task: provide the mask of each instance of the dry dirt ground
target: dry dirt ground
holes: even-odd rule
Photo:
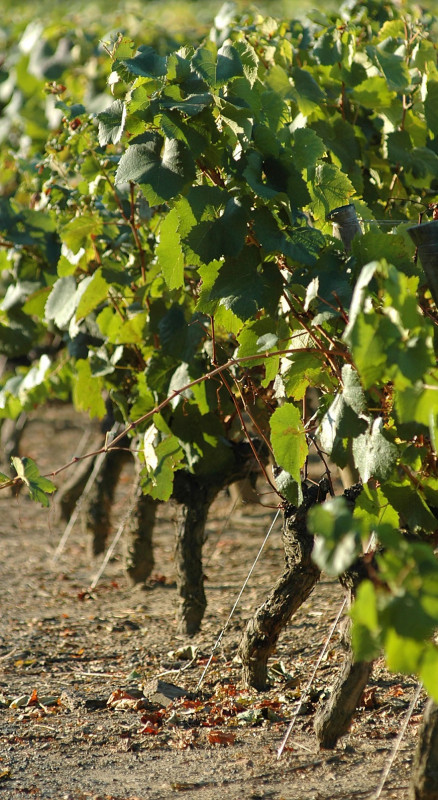
[[[132,587],[125,573],[122,539],[93,593],[86,593],[102,561],[91,558],[89,538],[77,522],[57,563],[52,558],[64,529],[52,510],[42,509],[22,494],[15,500],[5,490],[0,497],[0,719],[0,800],[30,797],[63,800],[157,800],[178,796],[200,800],[231,799],[314,800],[372,798],[415,689],[414,679],[388,675],[379,663],[350,730],[334,751],[319,751],[311,722],[316,707],[330,688],[344,657],[337,632],[313,682],[310,702],[304,703],[281,760],[275,754],[341,603],[342,593],[336,582],[323,580],[281,637],[271,671],[272,687],[261,695],[242,687],[236,652],[245,621],[263,599],[283,568],[279,523],[273,531],[198,692],[194,692],[203,668],[264,538],[274,512],[256,505],[235,510],[227,524],[231,500],[225,494],[216,501],[209,523],[205,548],[208,606],[202,632],[190,641],[176,633],[172,507],[162,507],[156,533],[156,573],[146,587]],[[21,454],[34,457],[43,472],[59,467],[73,455],[86,421],[67,408],[55,408],[33,416],[26,429]],[[408,797],[409,776],[424,699],[420,698],[381,796],[400,799]],[[189,694],[168,704],[157,695],[145,698],[143,688],[155,677],[179,686]],[[114,511],[114,531],[126,505],[133,477],[128,468],[119,486]]]

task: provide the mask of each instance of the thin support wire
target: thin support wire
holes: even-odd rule
[[[246,587],[255,568],[271,533],[280,514],[281,508],[279,508],[276,513],[267,533],[262,543],[255,559],[241,588],[228,617],[214,645],[207,663],[205,666],[197,685],[195,691],[198,691],[201,686],[207,672],[212,661],[214,654],[219,646],[232,618],[234,613]]]
[[[347,597],[345,597],[336,617],[324,642],[323,647],[313,669],[312,673],[293,715],[282,741],[277,751],[277,760],[281,757],[302,706],[308,699],[311,687],[317,671],[326,652],[331,639],[347,603]]]
[[[107,565],[124,530],[134,510],[136,502],[139,496],[140,490],[140,484],[137,480],[132,496],[125,514],[121,521],[114,537],[106,553],[100,568],[94,577],[88,591],[92,592],[96,587],[105,570]]]
[[[417,686],[403,721],[398,735],[395,741],[387,763],[386,764],[383,770],[379,784],[374,794],[372,795],[370,800],[378,800],[380,797],[391,769],[396,756],[405,733],[411,717],[416,705],[423,687],[421,681]]]

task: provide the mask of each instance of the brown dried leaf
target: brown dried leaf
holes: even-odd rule
[[[212,744],[216,744],[224,746],[228,746],[230,744],[234,744],[236,738],[236,734],[219,731],[209,731],[208,736],[208,741]]]

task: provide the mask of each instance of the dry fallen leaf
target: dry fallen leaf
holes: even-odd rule
[[[226,746],[230,744],[234,744],[237,736],[233,733],[228,733],[220,731],[209,731],[208,736],[208,741],[212,744],[216,744]]]
[[[376,695],[376,687],[366,687],[364,691],[360,702],[360,706],[370,709],[376,709],[379,705]]]
[[[107,701],[107,707],[117,710],[141,710],[144,706],[144,702],[143,698],[138,698],[123,690],[117,689],[111,693]]]

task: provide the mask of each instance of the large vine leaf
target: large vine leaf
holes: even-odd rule
[[[140,473],[142,491],[157,500],[168,501],[172,493],[173,487],[174,473],[184,457],[184,453],[177,438],[173,435],[169,435],[154,448],[150,437],[147,441],[148,464]]]
[[[383,422],[382,418],[376,418],[372,425],[371,430],[356,437],[353,442],[353,452],[355,463],[358,469],[363,482],[365,483],[372,477],[382,482],[386,481],[391,475],[399,455],[397,446],[388,440],[383,433]]]
[[[180,223],[180,219],[177,209],[172,209],[166,216],[161,224],[160,233],[160,241],[156,251],[159,265],[162,270],[164,278],[169,289],[178,289],[183,285],[184,275],[184,254],[182,249],[179,231]]]
[[[334,497],[322,504],[316,505],[310,509],[307,520],[309,529],[315,536],[312,558],[320,569],[333,576],[338,576],[348,569],[358,556],[362,549],[361,537],[362,527],[359,520],[353,518],[352,514],[344,498],[340,497]]]
[[[115,179],[117,186],[130,181],[139,184],[146,198],[151,205],[162,203],[174,197],[183,191],[193,180],[196,174],[193,158],[184,142],[174,139],[170,140],[154,133],[150,133],[136,139],[136,143],[131,144],[123,155],[120,160]]]
[[[304,465],[308,452],[305,431],[298,408],[289,403],[276,409],[270,418],[271,434],[271,441],[275,458],[278,465],[291,475],[296,482],[301,482],[300,472]]]
[[[322,163],[316,165],[313,171],[310,186],[314,201],[312,205],[314,214],[317,219],[324,219],[329,212],[335,208],[348,204],[350,198],[355,192],[353,185],[347,176],[334,164]]]
[[[105,110],[96,115],[99,122],[99,131],[98,136],[100,145],[104,146],[109,143],[116,144],[120,141],[124,129],[126,117],[126,106],[122,100],[116,100]]]
[[[26,457],[22,458],[16,457],[12,457],[12,464],[16,472],[18,477],[27,487],[32,500],[39,502],[45,507],[49,507],[49,500],[47,496],[55,491],[57,487],[48,479],[40,475],[38,468],[34,461],[30,458]]]

